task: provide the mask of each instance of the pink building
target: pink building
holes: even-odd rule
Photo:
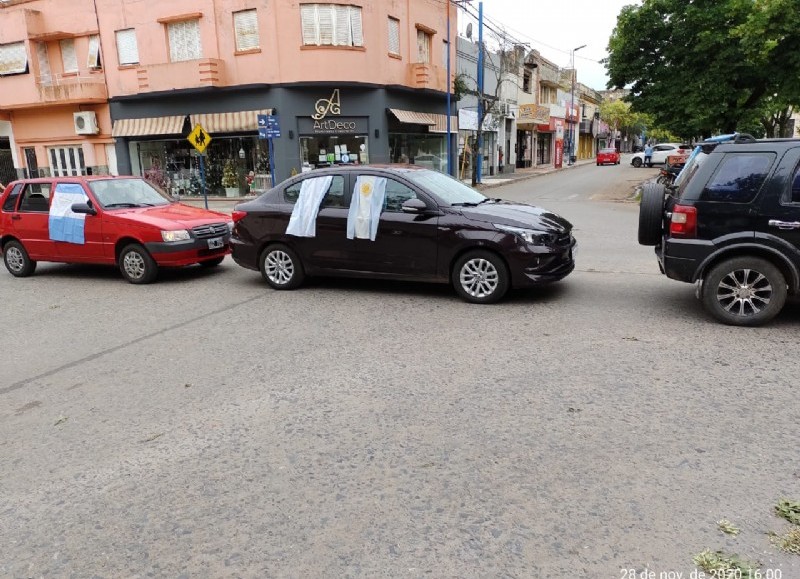
[[[314,167],[342,163],[410,161],[446,171],[446,65],[449,51],[455,71],[455,51],[447,46],[448,5],[434,0],[390,0],[309,2],[289,0],[173,0],[146,3],[139,0],[9,0],[0,4],[0,139],[5,137],[17,172],[56,173],[106,171],[148,175],[176,194],[199,193],[198,153],[185,137],[198,123],[211,137],[205,156],[207,186],[211,192],[240,195],[253,180],[253,187],[262,188],[268,183],[269,152],[266,140],[258,139],[258,115],[271,114],[278,118],[281,136],[273,140],[276,179]],[[451,38],[456,38],[456,12],[450,7]]]

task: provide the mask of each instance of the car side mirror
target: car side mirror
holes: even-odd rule
[[[402,205],[402,211],[405,213],[414,214],[418,214],[422,213],[427,210],[427,206],[425,202],[417,198],[412,198],[405,201]]]
[[[96,210],[87,203],[74,203],[71,207],[72,212],[74,213],[91,215],[95,215],[97,214]]]

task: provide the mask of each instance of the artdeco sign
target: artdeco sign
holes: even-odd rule
[[[340,90],[335,88],[329,99],[318,99],[314,105],[315,113],[309,118],[300,118],[298,128],[301,134],[366,134],[368,130],[367,118],[353,117],[344,117],[337,119],[327,118],[331,116],[337,116],[341,114]]]

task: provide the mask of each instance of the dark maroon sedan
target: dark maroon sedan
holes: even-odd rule
[[[306,275],[360,277],[452,283],[457,293],[470,303],[491,303],[500,300],[510,287],[527,287],[560,280],[573,271],[575,243],[570,222],[539,207],[488,198],[447,175],[414,166],[373,166],[357,165],[330,168],[304,173],[286,181],[252,201],[237,205],[233,213],[234,227],[231,241],[233,258],[240,266],[260,271],[269,285],[276,289],[292,289],[300,285]]]

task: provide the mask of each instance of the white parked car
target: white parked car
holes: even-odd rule
[[[653,152],[651,162],[651,164],[662,164],[666,163],[667,157],[674,154],[679,150],[683,149],[688,150],[692,149],[691,145],[675,143],[660,143],[652,146]],[[632,156],[631,163],[636,169],[644,165],[644,152],[639,152]]]

